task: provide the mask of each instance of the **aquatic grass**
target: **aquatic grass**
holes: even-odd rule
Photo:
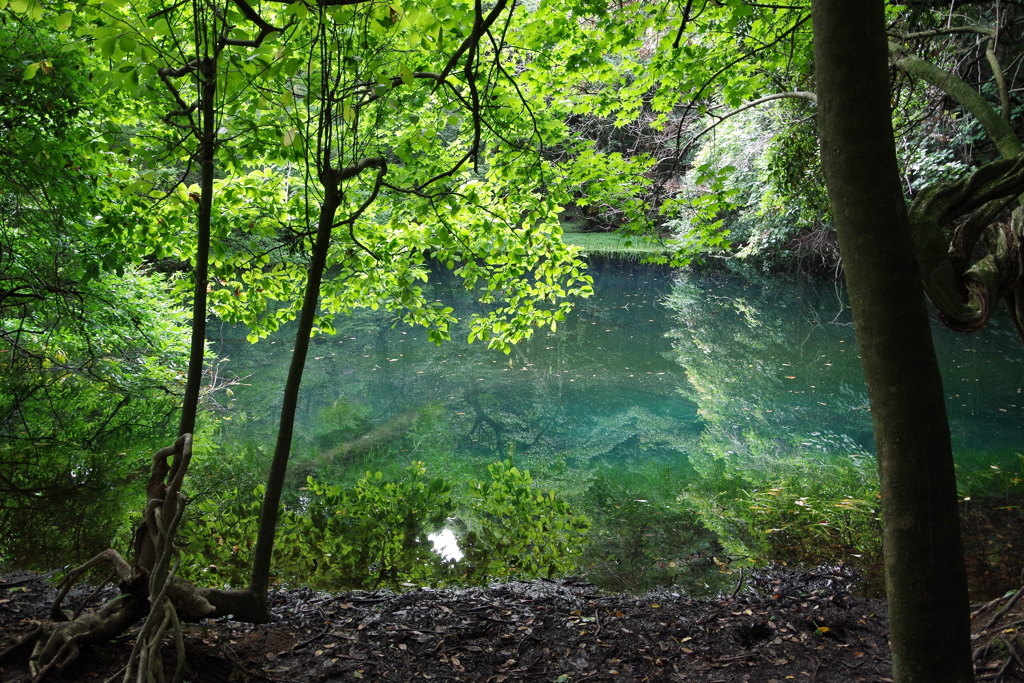
[[[584,255],[594,255],[611,256],[627,259],[639,259],[643,257],[668,254],[668,250],[663,242],[653,238],[641,236],[628,236],[610,232],[591,233],[569,232],[564,232],[562,238],[564,243],[580,248]]]
[[[881,556],[877,477],[871,461],[828,463],[798,455],[772,462],[762,461],[755,467],[739,470],[727,491],[700,481],[682,491],[680,498],[697,512],[704,524],[717,533],[722,544],[731,555],[755,562],[769,561],[810,564],[834,562],[837,558],[870,565]]]
[[[964,454],[956,466],[958,497],[963,501],[979,498],[1004,498],[1009,503],[1024,504],[1024,454],[1018,452],[997,454],[985,453],[980,455]]]

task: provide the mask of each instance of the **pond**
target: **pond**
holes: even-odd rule
[[[590,545],[579,560],[579,570],[608,588],[635,590],[669,582],[713,590],[732,580],[727,571],[748,561],[871,561],[878,553],[872,428],[848,305],[840,287],[689,273],[621,260],[593,260],[595,295],[580,304],[556,332],[542,331],[507,354],[464,342],[465,332],[438,348],[420,330],[395,323],[386,313],[366,311],[336,322],[337,335],[314,338],[302,390],[291,469],[296,488],[310,472],[329,480],[351,481],[365,470],[399,471],[414,460],[456,482],[483,477],[487,464],[503,459],[531,472],[536,485],[557,491],[591,519]],[[1021,473],[1019,448],[1024,436],[1024,352],[1010,324],[997,320],[989,329],[968,337],[934,326],[956,454],[966,482],[1006,473],[1002,486]],[[240,329],[222,326],[216,352],[227,359],[219,368],[244,378],[220,424],[220,440],[258,451],[272,442],[291,342],[286,332],[251,346]],[[469,313],[474,304],[465,297],[460,312]]]

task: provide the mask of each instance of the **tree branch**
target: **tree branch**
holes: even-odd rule
[[[486,32],[490,28],[507,5],[509,0],[499,0],[485,18],[478,12],[474,22],[473,30],[451,57],[442,71],[438,80],[444,81],[467,50],[476,45]]]
[[[935,65],[909,52],[902,46],[890,41],[889,46],[890,61],[893,65],[907,73],[918,77],[940,89],[955,100],[977,119],[996,146],[1003,157],[1014,157],[1021,153],[1022,149],[1021,143],[1012,127],[977,91],[958,76]]]
[[[693,136],[688,145],[689,146],[706,134],[728,119],[740,113],[749,109],[771,101],[782,99],[803,99],[817,104],[817,97],[815,93],[807,91],[792,91],[768,95],[751,101],[723,115],[719,116],[717,120]]]
[[[284,29],[277,28],[265,21],[252,7],[246,0],[232,0],[244,17],[257,26],[259,30],[256,38],[249,40],[227,38],[226,34],[221,37],[221,44],[246,47],[259,47],[266,38],[273,33],[282,32]]]

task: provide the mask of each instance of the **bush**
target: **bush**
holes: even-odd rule
[[[299,509],[281,508],[273,562],[277,582],[333,589],[362,589],[448,583],[482,583],[493,578],[551,576],[574,568],[573,558],[581,552],[587,526],[586,519],[576,514],[554,492],[542,493],[535,488],[528,472],[518,470],[507,462],[490,465],[491,482],[472,482],[469,501],[454,501],[451,483],[442,478],[429,478],[422,462],[413,462],[399,478],[389,480],[381,472],[367,473],[351,488],[324,484],[310,477]],[[183,550],[182,575],[205,584],[239,586],[247,582],[250,552],[254,546],[263,486],[244,497],[232,490],[225,497],[200,502],[179,533]],[[447,526],[462,526],[464,559],[451,562],[435,551],[429,535]]]
[[[480,583],[491,578],[554,576],[572,571],[576,567],[575,558],[581,553],[589,522],[584,516],[575,514],[569,505],[552,491],[545,493],[537,490],[528,471],[520,470],[507,460],[489,465],[490,482],[472,482],[471,487],[471,504],[477,527],[466,535],[465,549],[466,579],[471,583]]]

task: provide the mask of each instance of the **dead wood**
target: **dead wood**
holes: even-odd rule
[[[1024,624],[1024,608],[1020,607],[1019,599],[1024,592],[1024,586],[999,599],[993,600],[979,607],[972,615],[972,619],[976,624],[973,636],[973,657],[975,664],[977,680],[1003,682],[1024,680],[1024,638],[1019,631]],[[979,626],[983,618],[988,612],[992,615]]]

